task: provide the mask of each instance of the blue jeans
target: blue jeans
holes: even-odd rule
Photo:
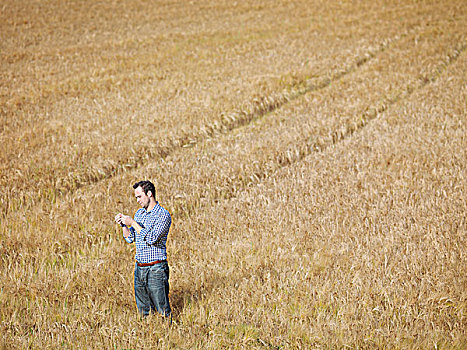
[[[150,312],[154,312],[156,311],[167,317],[171,317],[171,310],[169,300],[169,267],[167,261],[150,266],[144,267],[139,267],[136,263],[135,267],[134,278],[135,297],[138,310],[143,316],[147,316]]]

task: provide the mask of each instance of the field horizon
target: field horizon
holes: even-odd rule
[[[467,180],[467,4],[463,1],[302,1],[161,1],[4,1],[0,15],[0,116],[1,162],[0,263],[1,349],[389,349],[467,349]],[[113,218],[118,211],[132,215],[138,210],[131,184],[147,178],[156,185],[157,199],[174,218],[167,244],[170,273],[170,294],[174,323],[169,327],[157,316],[139,319],[133,297],[134,246],[126,244]]]

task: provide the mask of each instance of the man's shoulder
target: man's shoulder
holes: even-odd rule
[[[168,210],[163,207],[158,203],[156,207],[157,207],[157,210],[155,211],[157,214],[158,215],[169,218],[171,218],[171,216]]]

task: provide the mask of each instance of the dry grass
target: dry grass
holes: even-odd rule
[[[109,348],[467,348],[466,200],[467,8],[463,1],[388,3],[384,2],[264,1],[240,2],[214,1],[147,2],[131,0],[123,2],[5,2],[0,13],[1,178],[1,284],[0,294],[2,343],[4,349]],[[143,177],[155,181],[160,201],[175,217],[168,244],[171,269],[171,296],[176,323],[169,330],[157,317],[139,320],[132,299],[132,247],[123,243],[119,229],[111,223],[115,211],[136,211],[130,185]]]

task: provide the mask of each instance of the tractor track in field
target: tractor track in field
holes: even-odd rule
[[[144,159],[164,159],[180,149],[189,148],[208,139],[212,139],[231,132],[260,119],[308,93],[324,89],[349,74],[356,71],[389,48],[395,43],[409,36],[417,33],[421,26],[415,26],[405,32],[388,39],[383,40],[380,44],[366,52],[353,62],[340,70],[309,79],[303,79],[289,88],[272,96],[266,96],[252,101],[250,110],[244,111],[238,111],[222,114],[218,120],[191,131],[169,141],[167,145],[155,147],[124,161],[120,164],[102,169],[90,169],[89,173],[79,174],[72,173],[65,177],[58,180],[56,187],[62,189],[61,194],[72,193],[78,189],[113,177],[124,171],[134,170],[149,162]],[[285,157],[280,162],[286,164],[292,162]],[[304,157],[307,152],[299,151]],[[317,144],[312,147],[322,147]],[[335,137],[339,137],[337,132]]]
[[[375,119],[394,105],[409,98],[415,92],[422,89],[429,84],[435,82],[448,67],[456,61],[467,49],[467,42],[461,42],[445,55],[445,59],[440,62],[432,71],[432,73],[413,82],[406,85],[405,89],[398,94],[386,97],[382,102],[377,105],[371,106],[362,114],[358,117],[358,122],[349,127],[339,129],[330,134],[329,138],[325,140],[308,142],[303,138],[304,142],[295,145],[279,155],[275,160],[278,166],[271,171],[264,164],[261,171],[257,171],[249,176],[242,177],[249,180],[237,182],[230,190],[222,193],[222,200],[230,200],[236,198],[241,191],[248,187],[260,184],[265,179],[284,168],[300,162],[306,157],[314,153],[323,152],[332,147],[347,139],[356,133],[364,129],[366,125]],[[193,216],[200,206],[192,205],[185,206],[183,210],[177,210],[177,212],[181,212],[183,217]],[[212,199],[215,203],[221,198],[218,195]],[[193,208],[188,211],[187,208]]]
[[[291,148],[284,153],[278,160],[280,167],[273,172],[276,172],[285,167],[299,162],[309,155],[315,152],[323,152],[350,137],[355,133],[360,131],[370,122],[386,111],[392,106],[410,97],[415,92],[422,89],[429,84],[435,82],[448,67],[456,61],[467,49],[467,42],[462,42],[457,45],[435,69],[433,73],[428,76],[421,78],[412,84],[408,84],[404,90],[396,95],[388,97],[382,102],[376,106],[369,107],[366,112],[361,115],[358,122],[351,126],[332,133],[329,140],[318,142],[306,142],[302,145]],[[271,173],[264,173],[262,174],[256,174],[253,178],[257,179],[258,184],[265,178],[273,174]]]

